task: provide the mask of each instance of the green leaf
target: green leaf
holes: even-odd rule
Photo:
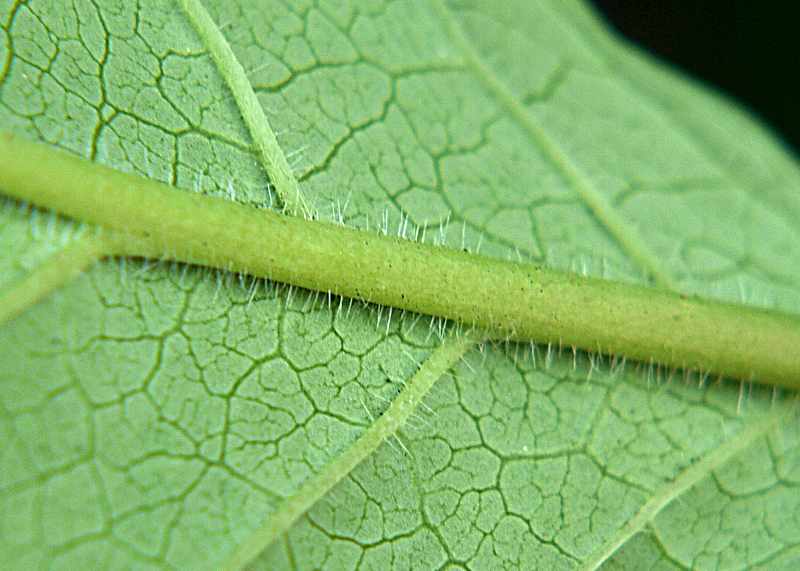
[[[573,351],[568,347],[476,343],[439,321],[203,268],[127,258],[103,261],[67,281],[103,253],[91,228],[4,198],[0,219],[0,308],[21,285],[49,295],[0,327],[0,549],[10,568],[216,568],[250,562],[252,568],[725,568],[790,568],[800,555],[797,493],[800,436],[788,396]],[[3,3],[0,7],[0,127],[126,171],[259,208],[291,203],[350,226],[410,233],[425,241],[624,281],[652,283],[709,297],[800,313],[800,170],[771,137],[738,110],[612,40],[582,5],[571,2],[354,3],[172,2]]]

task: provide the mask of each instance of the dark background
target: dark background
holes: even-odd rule
[[[800,49],[798,26],[800,11],[789,2],[756,2],[752,0],[707,1],[697,0],[590,0],[597,10],[623,35],[663,59],[731,95],[770,126],[796,154],[800,156]]]

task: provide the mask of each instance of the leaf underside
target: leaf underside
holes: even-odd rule
[[[0,328],[0,551],[11,568],[216,568],[230,563],[241,545],[264,545],[253,569],[626,568],[691,569],[792,568],[800,554],[800,434],[795,420],[785,416],[787,397],[729,383],[686,383],[681,374],[573,353],[571,348],[464,344],[443,323],[210,270],[137,259],[102,261]],[[572,2],[290,2],[203,2],[244,72],[305,200],[319,215],[353,226],[399,232],[490,256],[525,259],[608,278],[667,285],[684,292],[800,312],[800,175],[796,165],[761,128],[728,104],[617,44],[583,7]],[[242,119],[239,96],[210,55],[209,39],[175,1],[38,3],[0,2],[0,126],[122,170],[266,209],[280,201],[255,131]],[[0,197],[0,296],[90,231],[73,222]],[[335,474],[340,458],[425,371],[438,371],[444,353],[454,361],[400,430],[353,469]],[[322,498],[275,542],[264,534],[264,524],[281,519],[287,501],[332,470],[339,484],[312,490]]]

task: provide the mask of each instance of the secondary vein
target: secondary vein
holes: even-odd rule
[[[766,413],[762,419],[746,428],[742,433],[731,438],[702,460],[692,465],[658,491],[650,500],[643,504],[639,511],[627,524],[611,537],[584,561],[581,567],[581,571],[594,571],[598,569],[624,545],[632,537],[655,519],[668,505],[738,454],[750,447],[759,439],[764,437],[781,423],[797,413],[796,403],[780,404],[778,409]]]
[[[180,5],[209,51],[211,56],[233,95],[243,119],[249,130],[260,159],[275,188],[287,212],[309,218],[311,212],[300,190],[296,179],[291,171],[284,153],[279,144],[245,71],[225,38],[202,4],[197,0],[179,0]]]
[[[361,462],[397,431],[417,408],[434,383],[452,367],[479,339],[468,337],[448,337],[428,358],[380,418],[374,421],[366,431],[349,447],[314,476],[310,478],[271,515],[262,526],[251,534],[247,541],[240,544],[223,568],[231,571],[241,569],[284,533],[308,510]]]
[[[493,71],[486,65],[458,25],[453,21],[453,16],[441,0],[435,0],[433,5],[454,43],[464,55],[467,63],[484,86],[517,121],[528,134],[547,160],[563,175],[587,207],[594,215],[605,229],[622,248],[659,286],[670,287],[673,283],[672,277],[661,269],[657,256],[645,245],[635,231],[613,208],[575,163],[545,132],[543,128],[534,121],[530,113]]]
[[[71,280],[100,260],[111,253],[106,243],[96,235],[87,234],[77,239],[62,250],[54,254],[22,279],[5,290],[0,296],[0,324],[13,319],[46,296]]]

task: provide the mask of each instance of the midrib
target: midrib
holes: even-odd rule
[[[553,166],[570,182],[576,192],[627,254],[633,260],[661,285],[670,286],[673,280],[660,268],[655,256],[640,240],[629,226],[607,203],[600,192],[570,159],[568,155],[536,124],[528,111],[513,96],[502,81],[489,69],[466,41],[463,34],[444,5],[437,0],[436,7],[442,15],[453,40],[463,52],[475,74],[528,133]],[[232,91],[259,152],[260,158],[287,210],[297,214],[307,213],[307,207],[282,151],[240,64],[217,27],[197,0],[180,0],[182,6],[204,40],[218,43],[220,38],[225,43],[209,50]],[[319,498],[344,477],[365,457],[377,448],[384,439],[394,433],[403,423],[406,416],[397,418],[390,432],[383,426],[380,438],[376,438],[375,424],[346,453],[359,446],[359,459],[333,479],[323,472],[314,479],[325,483],[325,487],[315,489]],[[421,368],[419,375],[425,378],[431,362],[442,360],[443,356],[456,360],[471,348],[471,344],[451,338],[445,341]],[[258,546],[261,551],[280,534],[273,534],[270,540]],[[87,252],[97,250],[97,245],[87,244]],[[363,443],[363,439],[375,441],[367,449]],[[270,516],[286,520],[279,511]],[[405,391],[421,389],[410,384]],[[731,454],[738,452],[741,447],[731,449]],[[431,372],[442,365],[430,367]],[[296,517],[310,507],[310,503]],[[433,383],[428,377],[426,383]]]

